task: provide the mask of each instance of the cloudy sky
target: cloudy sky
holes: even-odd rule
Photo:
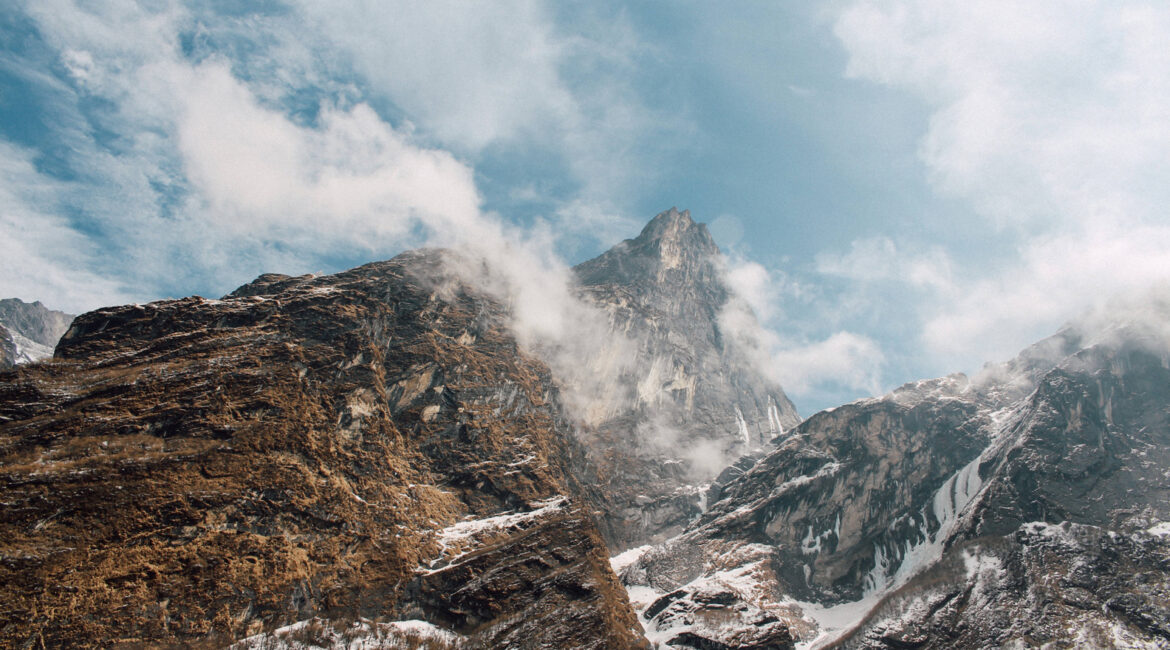
[[[803,414],[926,376],[977,370],[984,361],[1004,358],[1102,300],[1165,282],[1170,263],[1170,8],[1159,2],[952,2],[903,0],[808,3],[618,3],[316,1],[0,0],[0,293],[76,312],[110,304],[195,294],[218,296],[264,271],[333,272],[421,245],[494,241],[554,251],[532,262],[545,271],[580,261],[635,233],[653,214],[675,205],[707,223],[732,262],[729,276],[771,330],[767,354]]]

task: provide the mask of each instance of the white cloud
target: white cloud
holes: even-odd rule
[[[312,251],[319,255],[330,242],[382,251],[402,241],[416,219],[431,226],[436,233],[453,233],[479,217],[479,199],[470,168],[445,151],[419,147],[378,117],[370,107],[361,103],[347,110],[324,106],[315,129],[297,125],[281,113],[260,106],[252,92],[223,65],[205,64],[196,68],[180,67],[170,76],[183,105],[176,128],[179,148],[187,177],[217,228],[243,232],[253,237],[298,241],[308,237]]]
[[[1011,352],[1100,299],[1163,280],[1170,275],[1170,228],[1165,223],[1165,207],[1170,200],[1170,76],[1170,8],[1161,3],[1068,1],[1051,3],[971,2],[943,7],[925,0],[855,2],[839,15],[834,30],[849,53],[848,74],[908,90],[918,96],[933,110],[919,153],[937,190],[969,201],[994,226],[1015,236],[1021,262],[993,272],[968,264],[948,299],[939,302],[925,324],[924,341],[944,359],[969,365]]]
[[[632,193],[654,179],[660,165],[651,164],[651,155],[674,148],[680,134],[689,133],[689,125],[676,106],[655,107],[644,104],[631,80],[634,59],[649,47],[635,36],[620,11],[610,15],[587,5],[572,8],[556,7],[539,0],[512,0],[494,3],[467,3],[444,0],[422,4],[402,2],[330,2],[297,0],[304,22],[320,29],[323,45],[343,54],[377,94],[390,100],[427,135],[447,148],[473,159],[488,152],[514,151],[535,152],[563,170],[576,188],[560,195],[545,216],[573,234],[600,242],[624,228],[610,226],[604,231],[580,228],[582,223],[599,223],[589,215],[613,215]]]
[[[138,295],[158,292],[158,278],[183,286],[183,276],[223,290],[262,270],[315,270],[323,257],[342,251],[362,250],[371,256],[391,254],[419,242],[417,228],[424,225],[437,243],[457,243],[470,222],[482,219],[472,169],[449,152],[418,145],[408,129],[395,129],[364,103],[324,104],[312,124],[294,120],[260,93],[271,94],[271,78],[251,85],[234,73],[229,60],[212,55],[197,63],[180,54],[180,34],[198,22],[177,4],[148,10],[132,3],[115,3],[89,8],[60,0],[28,7],[46,41],[55,46],[77,86],[72,102],[98,98],[110,106],[92,118],[116,137],[100,144],[88,129],[69,134],[78,180],[57,184],[96,237],[91,244],[107,248],[105,268],[125,279]]]
[[[466,3],[444,0],[422,4],[402,2],[318,2],[307,0],[297,3],[309,23],[318,25],[325,35],[350,55],[356,68],[374,85],[445,142],[474,151],[497,141],[538,134],[576,119],[577,101],[562,81],[559,68],[568,51],[565,40],[557,34],[550,11],[540,2],[525,0],[494,3]]]
[[[820,273],[863,282],[892,281],[901,282],[917,287],[946,291],[952,290],[952,262],[946,252],[937,246],[927,247],[923,252],[908,252],[901,250],[891,238],[879,236],[852,241],[849,252],[840,254],[824,252],[815,256],[816,270]]]
[[[838,331],[820,340],[800,338],[788,329],[793,320],[780,312],[779,305],[788,283],[757,263],[733,259],[723,276],[733,294],[720,312],[718,322],[726,340],[763,374],[782,386],[786,392],[798,398],[816,391],[825,389],[876,394],[881,391],[884,356],[878,344],[869,337],[846,331]],[[757,315],[763,317],[768,326],[762,325]],[[795,319],[808,316],[803,313]]]
[[[728,258],[724,276],[725,283],[739,298],[745,301],[758,318],[768,322],[778,314],[777,294],[781,281],[773,276],[764,266],[756,262],[733,255]]]
[[[881,393],[881,368],[885,358],[878,345],[869,337],[848,332],[838,332],[821,341],[813,342],[802,346],[779,349],[774,352],[773,360],[779,380],[787,389],[798,393],[807,391],[819,384],[834,384],[856,390],[864,390],[871,394]]]

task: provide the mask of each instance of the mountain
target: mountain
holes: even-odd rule
[[[971,380],[961,375],[909,384],[881,398],[864,400],[813,415],[723,492],[724,498],[684,533],[663,544],[615,561],[652,640],[668,642],[684,634],[715,643],[769,626],[784,626],[809,647],[869,648],[1104,647],[1168,647],[1170,637],[1170,472],[1170,349],[1164,336],[1123,322],[1098,330],[1070,327]]]
[[[16,298],[0,299],[0,368],[6,368],[14,365],[38,360],[52,356],[55,345],[68,328],[74,316],[63,312],[48,309],[41,302],[26,303]]]
[[[641,647],[645,644],[591,515],[590,500],[574,471],[586,453],[574,436],[547,367],[521,352],[508,329],[503,305],[443,272],[443,252],[420,251],[327,277],[265,275],[219,300],[193,298],[102,309],[80,316],[57,347],[55,364],[23,366],[0,375],[0,477],[4,492],[0,521],[0,645],[14,647],[223,646],[253,635],[246,647],[271,647],[289,639],[359,637],[391,645],[425,641],[433,647]]]
[[[1170,301],[1153,297],[1132,307],[1094,314],[971,378],[960,374],[916,382],[800,420],[789,399],[752,354],[758,326],[726,282],[726,265],[705,227],[673,208],[655,217],[638,236],[575,268],[570,291],[599,314],[604,330],[568,375],[557,352],[522,344],[509,298],[464,272],[475,265],[454,251],[420,250],[330,276],[263,275],[216,301],[197,297],[100,309],[77,317],[57,345],[53,363],[21,365],[0,374],[0,644],[6,647],[230,647],[238,650],[371,647],[780,649],[803,648],[1170,648]],[[591,378],[589,392],[572,382]]]
[[[586,430],[586,446],[603,453],[593,455],[608,496],[607,539],[616,550],[668,538],[702,513],[719,473],[738,457],[764,449],[772,438],[801,422],[798,414],[780,386],[763,375],[747,350],[724,330],[722,317],[734,295],[725,283],[725,261],[705,225],[695,223],[688,212],[672,208],[651,220],[636,238],[625,240],[603,254],[574,268],[583,297],[606,313],[612,333],[629,342],[628,364],[613,383],[622,388],[608,400],[593,406],[600,411],[598,426]]]

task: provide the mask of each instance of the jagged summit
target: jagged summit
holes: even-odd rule
[[[628,366],[613,383],[616,387],[607,403],[597,405],[599,427],[592,448],[619,451],[603,463],[605,475],[615,477],[604,487],[615,505],[608,510],[609,540],[616,550],[660,540],[680,530],[705,507],[709,486],[726,466],[744,454],[755,453],[801,421],[781,387],[766,377],[720,328],[721,317],[732,293],[724,282],[722,254],[704,225],[693,221],[689,212],[672,208],[655,216],[637,237],[623,241],[596,258],[574,267],[584,298],[607,313],[612,331],[632,344],[623,354]]]
[[[706,250],[711,254],[718,254],[718,248],[708,231],[706,224],[695,222],[691,217],[689,210],[679,211],[675,206],[655,216],[643,229],[637,238],[632,241],[639,242],[677,243],[683,245],[690,245]]]
[[[688,210],[679,211],[673,207],[654,217],[636,238],[624,240],[598,257],[578,265],[575,270],[582,284],[586,286],[609,285],[637,287],[641,290],[670,290],[672,301],[677,302],[678,298],[706,294],[707,298],[720,304],[726,299],[726,292],[719,281],[718,266],[721,252],[704,224],[693,221]],[[677,290],[683,290],[681,297]]]

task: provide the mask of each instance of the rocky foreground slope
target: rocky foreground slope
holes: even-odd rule
[[[864,400],[810,417],[766,457],[724,489],[724,498],[681,536],[615,561],[652,639],[676,647],[747,647],[736,639],[775,636],[782,627],[805,646],[861,648],[1112,647],[1170,648],[1170,499],[1170,356],[1165,338],[1146,327],[1128,326],[1093,331],[1070,328],[971,381],[960,375],[907,385],[880,399]]]
[[[419,252],[327,277],[263,276],[221,300],[187,299],[97,310],[77,318],[57,348],[57,359],[0,374],[0,645],[7,647],[217,646],[314,618],[333,621],[413,622],[374,630],[402,641],[420,634],[448,647],[640,647],[644,642],[590,514],[589,497],[574,472],[584,453],[570,431],[546,366],[518,351],[499,304],[440,274],[439,252]]]

